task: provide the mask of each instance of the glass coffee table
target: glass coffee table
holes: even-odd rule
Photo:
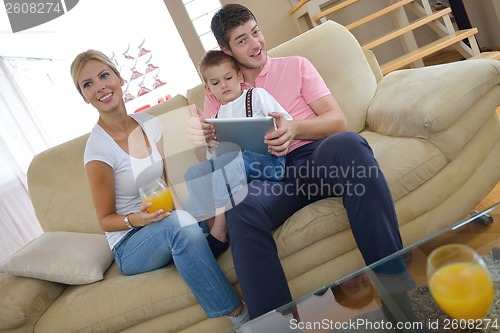
[[[500,202],[478,212],[474,212],[468,217],[396,253],[313,292],[282,307],[257,318],[230,332],[254,333],[308,332],[500,332]],[[449,243],[467,244],[482,256],[488,267],[495,286],[494,303],[488,316],[482,320],[456,320],[449,317],[439,308],[431,296],[427,286],[426,267],[427,256],[436,248]]]

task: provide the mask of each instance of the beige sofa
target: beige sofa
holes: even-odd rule
[[[338,100],[349,121],[349,129],[360,133],[369,141],[389,183],[395,203],[405,245],[413,243],[466,215],[500,180],[500,122],[495,110],[500,103],[500,62],[489,60],[471,60],[438,66],[392,72],[383,78],[372,54],[363,52],[354,38],[344,27],[332,22],[328,22],[270,51],[271,56],[299,54],[309,58],[317,68]],[[105,271],[103,280],[85,284],[80,281],[70,285],[0,273],[0,331],[11,332],[222,332],[231,327],[226,318],[207,319],[197,302],[172,265],[167,268],[135,276],[123,276],[109,259],[107,249],[102,249],[102,258],[109,260],[101,269]],[[332,198],[314,203],[296,213],[281,227],[274,232],[278,248],[294,298],[299,297],[362,267],[363,262],[350,231],[341,200]],[[87,137],[85,135],[39,154],[34,159],[29,170],[29,190],[38,217],[46,234],[63,231],[78,235],[98,234],[99,241],[105,242],[97,223],[82,163],[82,156]],[[168,101],[153,107],[147,111],[160,117],[165,124],[165,142],[171,175],[182,191],[182,167],[195,160],[189,142],[183,137],[185,122],[189,116],[186,97],[177,96]],[[229,250],[220,257],[219,263],[229,280],[239,290]],[[199,86],[187,92],[187,98],[202,106],[203,89]],[[69,241],[62,254],[70,253],[73,244]],[[79,264],[80,257],[77,253],[73,261]]]

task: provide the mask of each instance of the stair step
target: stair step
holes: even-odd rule
[[[491,59],[500,60],[500,51],[492,51],[490,52],[482,52],[472,57],[468,58],[468,60],[471,59]]]
[[[389,6],[384,8],[381,10],[367,16],[359,20],[345,26],[348,30],[351,30],[355,28],[373,20],[399,8],[410,3],[414,2],[416,0],[401,0]]]
[[[297,4],[290,9],[289,14],[291,15],[301,7],[307,2],[310,0],[300,0]]]
[[[378,38],[367,43],[362,46],[363,50],[368,50],[387,42],[404,34],[422,26],[426,25],[426,24],[451,13],[451,8],[446,8],[433,14],[428,16],[425,16],[413,22],[408,25],[390,32]]]
[[[323,11],[319,14],[312,17],[311,19],[314,23],[315,22],[326,16],[344,8],[355,3],[359,1],[360,0],[346,0]]]
[[[477,28],[470,28],[472,29],[460,30],[455,32],[430,43],[426,45],[401,56],[386,63],[381,66],[381,70],[384,75],[394,70],[398,69],[415,61],[438,51],[461,41],[471,36],[472,36],[478,32]]]

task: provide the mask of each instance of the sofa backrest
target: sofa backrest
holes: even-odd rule
[[[47,150],[35,156],[30,165],[28,172],[28,185],[30,197],[34,207],[36,215],[42,227],[45,232],[56,231],[62,231],[96,233],[103,233],[98,224],[94,207],[83,164],[83,154],[89,133],[82,136]],[[184,96],[179,95],[167,101],[154,106],[144,112],[152,113],[156,116],[187,105],[187,101]]]
[[[189,120],[192,116],[192,111],[189,106],[185,106],[166,112],[161,109],[151,110],[149,113],[157,117],[162,124],[164,129],[163,134],[164,155],[168,174],[168,179],[174,187],[176,194],[181,201],[186,199],[188,195],[187,187],[185,182],[184,175],[188,168],[199,161],[196,156],[195,149],[196,147],[186,135],[186,128]]]
[[[269,56],[276,57],[299,55],[305,57],[311,61],[321,75],[347,117],[349,130],[360,132],[366,127],[366,121],[368,105],[374,96],[377,85],[382,76],[381,72],[375,57],[371,51],[364,52],[356,39],[344,26],[332,21],[328,21],[268,51]],[[187,91],[187,99],[203,109],[204,90],[201,84]]]

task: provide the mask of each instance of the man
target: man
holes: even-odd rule
[[[263,87],[292,115],[293,120],[285,120],[280,114],[270,113],[276,120],[277,129],[265,137],[270,153],[279,156],[287,155],[287,173],[283,182],[252,181],[248,187],[248,194],[241,203],[226,212],[228,231],[236,272],[252,319],[293,300],[278,255],[272,232],[298,210],[314,201],[333,196],[341,196],[348,215],[353,234],[366,263],[370,264],[402,248],[402,243],[390,191],[367,142],[357,134],[346,131],[347,124],[346,119],[338,104],[317,71],[307,59],[300,57],[268,58],[266,44],[255,17],[249,9],[237,4],[229,4],[222,7],[213,17],[211,27],[222,51],[234,57],[243,73],[246,87]],[[212,116],[221,104],[207,93],[205,98],[204,111],[207,117]],[[350,172],[354,166],[358,170],[377,170],[376,175],[356,178],[356,173]],[[210,141],[213,133],[212,125],[202,123],[206,141]],[[316,171],[334,169],[348,172],[338,172],[338,178]],[[320,191],[305,193],[302,189],[314,187]]]

